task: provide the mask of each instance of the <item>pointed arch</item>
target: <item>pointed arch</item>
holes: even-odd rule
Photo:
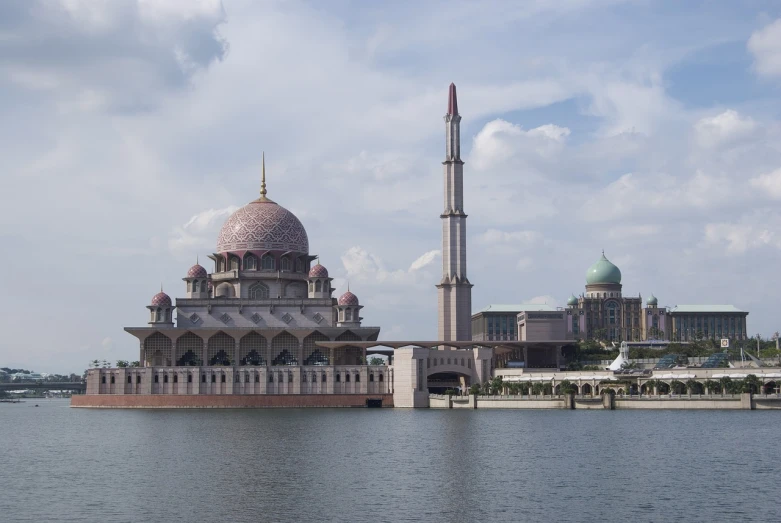
[[[302,357],[303,361],[303,365],[328,365],[329,361],[329,350],[325,348],[316,346],[314,342],[323,341],[328,341],[329,337],[317,331],[316,331],[304,338],[303,345],[303,353]]]
[[[297,338],[288,332],[282,332],[273,338],[271,344],[272,365],[298,365],[298,355],[299,343]]]
[[[261,282],[256,282],[250,286],[248,293],[248,298],[252,300],[265,299],[269,299],[269,290],[268,286]]]
[[[266,338],[256,332],[251,332],[240,339],[239,356],[238,360],[240,365],[266,365],[268,361],[268,343]]]
[[[275,270],[275,260],[272,254],[267,253],[262,256],[261,261],[261,266],[262,270]]]
[[[235,340],[230,336],[224,332],[220,331],[209,338],[207,348],[207,364],[211,366],[219,365],[230,366],[235,360],[234,356],[235,348]]]
[[[280,267],[282,271],[287,271],[287,272],[291,271],[292,265],[292,263],[290,258],[291,257],[286,255],[281,257],[280,262]]]
[[[203,340],[195,334],[191,332],[187,332],[176,340],[176,352],[175,357],[177,366],[199,366],[203,365]]]
[[[144,340],[144,361],[146,366],[168,366],[172,365],[172,340],[160,332],[155,332]]]
[[[249,252],[245,254],[243,262],[243,270],[258,270],[258,261],[257,257],[253,254]]]

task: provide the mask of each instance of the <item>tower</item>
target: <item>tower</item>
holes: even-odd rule
[[[466,215],[463,208],[463,162],[460,157],[460,125],[461,117],[458,113],[456,87],[452,82],[449,87],[448,110],[444,118],[446,125],[446,157],[443,162],[444,178],[444,209],[441,215],[442,223],[442,251],[443,275],[438,287],[438,339],[445,341],[471,341],[471,284],[467,278],[466,255]]]

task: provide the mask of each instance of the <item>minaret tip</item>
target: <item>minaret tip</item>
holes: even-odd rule
[[[456,87],[454,83],[451,83],[449,87],[448,106],[448,113],[446,114],[453,115],[458,115],[457,96],[456,91]]]

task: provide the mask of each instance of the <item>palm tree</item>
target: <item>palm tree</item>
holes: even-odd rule
[[[706,380],[704,383],[705,388],[707,389],[709,394],[720,393],[722,389],[720,384],[718,381],[710,380]]]
[[[703,385],[694,379],[688,379],[685,385],[689,393],[694,394],[703,394],[704,390],[703,389]]]
[[[753,374],[749,374],[743,381],[742,386],[743,392],[747,392],[755,394],[759,392],[761,388],[762,384],[758,377]]]

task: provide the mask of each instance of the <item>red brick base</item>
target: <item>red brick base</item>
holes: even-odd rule
[[[365,407],[367,399],[382,399],[382,407],[393,407],[393,394],[334,394],[332,395],[73,395],[71,399],[71,407],[99,408],[262,408],[307,407]]]

